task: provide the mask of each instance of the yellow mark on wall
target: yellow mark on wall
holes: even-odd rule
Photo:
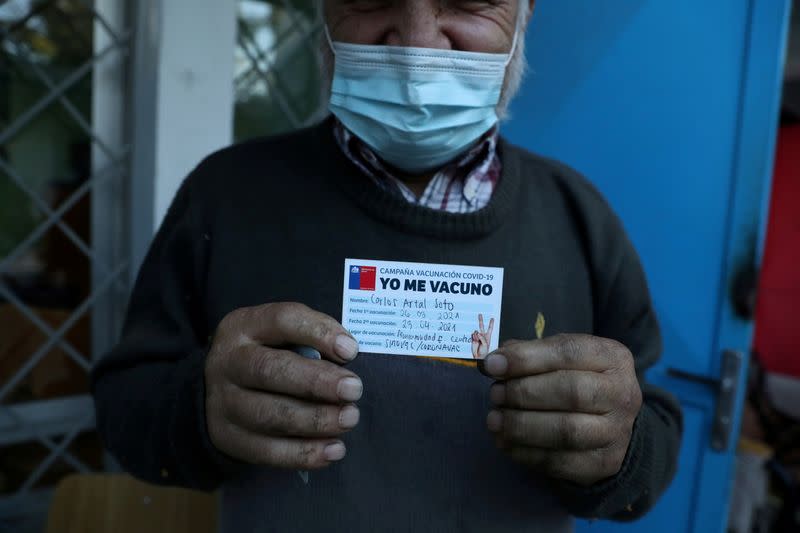
[[[546,324],[544,316],[541,312],[539,312],[536,319],[535,326],[536,335],[537,339],[542,340],[544,333]]]

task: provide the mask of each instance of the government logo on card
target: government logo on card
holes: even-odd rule
[[[354,290],[359,290],[374,291],[376,286],[376,267],[372,266],[362,266],[354,265],[350,267],[349,282],[349,289]]]

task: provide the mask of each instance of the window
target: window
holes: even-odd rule
[[[320,67],[319,39],[322,26],[317,0],[291,0],[238,0],[238,32],[236,52],[234,137],[237,141],[255,136],[281,133],[309,125],[319,120],[324,112],[322,97],[322,79]]]
[[[118,331],[121,308],[127,294],[124,226],[125,186],[128,175],[128,149],[122,141],[124,132],[125,61],[131,37],[124,27],[124,3],[117,0],[9,0],[0,4],[0,530],[10,515],[27,513],[29,505],[41,505],[40,493],[68,472],[93,470],[102,467],[102,449],[93,432],[93,408],[88,393],[88,370],[93,359],[109,348]]]

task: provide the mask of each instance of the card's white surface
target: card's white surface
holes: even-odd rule
[[[427,356],[468,359],[481,358],[498,347],[503,281],[503,268],[382,261],[363,259],[345,259],[344,270],[342,324],[359,342],[361,352],[400,355]]]

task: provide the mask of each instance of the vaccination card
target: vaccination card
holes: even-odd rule
[[[359,343],[361,352],[398,355],[427,356],[466,359],[481,359],[498,347],[504,270],[500,268],[371,260],[365,259],[346,259],[344,266],[342,324]]]

